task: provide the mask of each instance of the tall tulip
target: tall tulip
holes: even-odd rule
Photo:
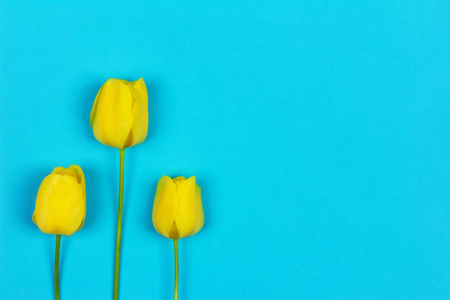
[[[43,181],[40,186],[36,199],[35,210],[32,216],[33,221],[41,231],[47,234],[56,234],[55,260],[55,299],[59,299],[59,259],[61,235],[69,236],[81,229],[84,223],[86,212],[86,197],[85,178],[81,167],[72,164],[69,168],[57,167]]]
[[[136,81],[129,81],[117,79],[110,79],[103,84],[96,97],[90,116],[90,122],[94,135],[98,141],[106,145],[119,149],[120,159],[119,197],[116,246],[114,280],[114,299],[117,300],[118,296],[120,257],[121,233],[123,202],[124,162],[125,158],[125,148],[133,146],[141,143],[146,139],[148,130],[148,98],[146,86],[142,78]]]
[[[158,183],[153,206],[152,219],[155,230],[160,234],[173,240],[174,247],[175,271],[174,299],[178,300],[178,275],[179,271],[178,254],[178,239],[184,238],[196,234],[203,227],[204,221],[204,215],[201,197],[201,189],[196,182],[196,177],[193,176],[188,179],[184,177],[177,177],[172,179],[167,176],[163,176]]]

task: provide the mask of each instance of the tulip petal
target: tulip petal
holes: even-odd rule
[[[148,132],[148,95],[146,86],[144,81],[141,77],[139,80],[132,82],[132,87],[131,89],[134,102],[133,104],[132,113],[134,120],[132,128],[133,136],[134,140],[132,145],[136,145],[142,143],[146,139]]]
[[[176,186],[170,177],[164,175],[158,182],[157,190],[155,196],[152,217],[153,224],[158,233],[164,236],[169,237],[169,233],[175,217],[177,210],[178,195],[176,190]]]
[[[196,217],[195,222],[194,229],[192,234],[195,234],[200,231],[204,224],[204,213],[201,196],[201,189],[197,184],[196,186],[195,198],[194,203],[194,209],[196,213]]]
[[[98,101],[96,112],[93,124],[93,129],[95,137],[101,142],[107,145],[118,148],[123,148],[128,137],[134,121],[132,110],[133,103],[132,94],[127,84],[120,80],[113,79],[109,79],[103,86],[101,95]]]
[[[74,169],[77,174],[77,179],[80,184],[81,184],[81,189],[82,187],[84,197],[86,197],[86,193],[85,178],[84,172],[82,170],[80,166],[76,165],[70,165],[69,168]],[[83,227],[85,220],[85,213],[83,219],[77,230],[77,231],[81,229]],[[86,209],[85,206],[84,209]]]
[[[181,237],[186,237],[194,234],[196,218],[198,213],[197,213],[195,204],[196,200],[196,179],[194,175],[188,179],[183,181],[179,181],[177,192],[179,196],[180,200],[178,203],[178,207],[177,211],[176,220]]]

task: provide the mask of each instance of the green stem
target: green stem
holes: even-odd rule
[[[174,247],[175,266],[175,275],[174,294],[174,300],[178,300],[178,284],[179,270],[178,251],[178,239],[174,239],[173,241]]]
[[[117,227],[116,246],[115,263],[114,286],[114,300],[118,300],[119,286],[119,278],[120,256],[121,234],[122,221],[123,201],[124,172],[125,154],[125,149],[120,149],[120,170],[119,193],[118,217]]]
[[[60,249],[61,235],[56,235],[56,239],[55,256],[55,265],[54,276],[54,280],[55,288],[54,286],[55,292],[55,299],[58,300],[60,299],[59,288],[59,261]]]

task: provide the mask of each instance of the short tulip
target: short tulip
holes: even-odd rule
[[[154,202],[152,217],[153,224],[156,231],[167,238],[176,239],[187,237],[195,234],[201,229],[204,223],[204,215],[201,197],[201,188],[197,185],[195,176],[186,179],[185,177],[177,177],[173,179],[167,176],[164,176],[159,180]]]
[[[178,239],[194,235],[203,227],[204,221],[204,215],[201,197],[201,188],[197,185],[195,175],[187,179],[183,176],[172,179],[167,176],[163,176],[158,183],[153,206],[152,220],[154,227],[158,233],[173,240],[174,249],[175,269],[174,300],[178,299],[179,264],[178,257]]]

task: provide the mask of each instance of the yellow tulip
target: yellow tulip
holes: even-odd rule
[[[142,78],[136,81],[129,82],[125,80],[115,79],[110,79],[102,86],[97,95],[90,116],[90,123],[97,140],[106,145],[120,149],[130,147],[141,143],[146,139],[148,130],[148,98],[146,86]]]
[[[118,299],[121,234],[123,207],[123,191],[125,159],[125,148],[133,146],[141,143],[146,139],[148,130],[148,100],[147,89],[144,81],[142,78],[136,81],[129,82],[125,80],[115,79],[110,79],[103,84],[96,97],[90,116],[90,122],[94,135],[98,141],[106,145],[119,149],[120,157],[119,201],[118,210],[116,245],[115,267],[114,272],[114,290],[113,299]]]
[[[86,209],[86,199],[85,178],[81,167],[76,165],[71,165],[69,168],[57,167],[45,178],[41,184],[38,192],[35,206],[35,210],[32,217],[33,222],[38,226],[41,231],[48,234],[63,235],[71,235],[82,228],[85,219]]]
[[[197,185],[195,175],[187,179],[184,177],[177,177],[173,179],[167,176],[163,176],[158,182],[157,189],[155,196],[152,217],[153,225],[157,232],[166,237],[175,240],[193,235],[201,229],[204,223],[204,215],[201,197],[201,188]]]

